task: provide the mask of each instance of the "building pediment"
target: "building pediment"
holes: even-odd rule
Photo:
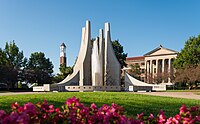
[[[178,52],[170,49],[164,48],[164,47],[160,45],[160,46],[153,50],[145,54],[144,56],[155,56],[164,55],[168,55],[177,54]]]

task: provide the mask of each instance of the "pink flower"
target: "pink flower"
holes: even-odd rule
[[[175,119],[180,121],[181,120],[181,116],[178,114],[176,115],[175,115],[174,119],[175,117]]]
[[[6,114],[7,113],[3,110],[0,110],[0,120],[4,118],[5,118]]]
[[[19,116],[18,117],[16,121],[17,123],[22,124],[29,124],[30,118],[26,113],[23,113]]]
[[[150,114],[149,119],[153,119],[154,117],[154,115],[152,114]]]
[[[18,113],[14,112],[12,112],[9,117],[9,119],[8,117],[9,123],[15,123],[19,115]]]
[[[110,108],[111,107],[105,104],[101,107],[101,110],[105,112],[109,110]]]
[[[173,118],[171,116],[169,119],[168,117],[166,124],[172,124],[173,120],[172,121]]]
[[[20,106],[19,105],[16,101],[15,103],[12,103],[11,106],[12,109],[16,109]]]
[[[81,111],[80,109],[80,114],[86,116],[89,114],[89,108],[85,107],[83,107]]]
[[[49,107],[49,112],[52,113],[55,111],[54,108],[53,104],[52,106],[51,104]]]
[[[42,116],[43,119],[47,119],[47,114],[45,112]]]
[[[184,118],[183,120],[183,124],[190,124],[189,121],[190,123],[190,119],[188,118]]]
[[[22,113],[24,111],[24,107],[20,106],[17,110],[18,113]]]
[[[44,100],[44,102],[40,105],[39,105],[41,110],[45,111],[49,109],[49,106],[46,100]],[[40,104],[39,102],[38,104]]]
[[[179,124],[179,121],[175,118],[170,117],[169,120],[168,118],[166,124]]]
[[[110,111],[111,113],[115,113],[116,109],[116,108],[111,107]]]
[[[23,109],[24,109],[24,113],[25,111],[27,115],[28,113],[32,118],[36,113],[36,108],[34,104],[30,102],[26,103],[28,104],[25,104]],[[23,110],[22,110],[22,111],[23,111]]]
[[[6,112],[4,110],[0,110],[0,118],[4,115],[6,115]]]
[[[68,98],[66,102],[66,104],[70,107],[79,106],[79,99],[75,99],[77,98],[74,96],[72,98]]]
[[[24,110],[29,110],[36,111],[36,108],[34,104],[30,102],[28,102],[28,103],[24,105]]]
[[[160,123],[164,123],[166,120],[166,118],[163,111],[162,110],[159,112],[158,121]]]
[[[140,113],[142,114],[137,114],[137,119],[142,119],[144,115],[144,113]]]
[[[57,108],[55,109],[56,113],[60,113],[60,108]]]
[[[188,110],[186,106],[184,105],[182,105],[180,109],[180,114],[179,112],[180,115],[187,112]]]
[[[171,119],[173,120],[173,123],[178,124],[179,124],[179,120],[178,120],[175,118]]]
[[[197,121],[199,121],[200,123],[200,112],[199,115],[195,117]]]
[[[97,107],[93,102],[90,107],[91,108],[94,110],[98,108]]]
[[[80,103],[78,99],[75,96],[71,98],[68,98],[62,110],[58,108],[54,109],[54,105],[48,105],[47,101],[45,99],[42,104],[40,103],[36,104],[36,106],[30,102],[20,107],[17,103],[17,102],[12,104],[11,106],[13,111],[9,114],[6,114],[4,110],[0,110],[0,124],[3,123],[9,124],[9,123],[13,124],[17,123],[17,124],[40,123],[52,123],[57,124],[61,123],[84,124],[86,123],[91,124],[100,124],[102,123],[107,124],[111,123],[120,124],[143,124],[147,123],[164,124],[177,124],[181,123],[184,124],[188,124],[199,123],[200,121],[200,115],[199,106],[194,106],[188,109],[187,107],[183,105],[180,109],[180,114],[178,114],[173,117],[171,117],[167,119],[163,111],[161,110],[156,118],[155,118],[153,114],[146,116],[142,113],[137,115],[137,119],[133,119],[125,116],[124,113],[123,107],[113,103],[112,104],[111,106],[105,104],[101,106],[103,107],[98,108],[93,102],[90,106],[90,108],[86,107],[83,103]]]
[[[190,111],[198,111],[199,107],[197,106],[192,106],[190,109]]]

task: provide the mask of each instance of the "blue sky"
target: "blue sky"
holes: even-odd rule
[[[54,72],[59,73],[59,48],[61,43],[64,42],[67,47],[67,61],[69,66],[72,66],[77,56],[78,56],[81,39],[81,29],[85,24],[85,20],[91,20],[92,37],[97,37],[99,29],[104,27],[105,22],[111,22],[111,34],[112,40],[118,39],[124,47],[124,51],[128,54],[129,57],[136,56],[140,56],[159,46],[160,44],[167,48],[179,51],[184,47],[184,44],[187,39],[192,36],[197,36],[200,32],[200,0],[0,0],[0,48],[4,48],[6,41],[10,41],[14,40],[18,47],[23,51],[25,56],[29,58],[31,53],[36,52],[44,52],[47,58],[50,58],[54,65]]]

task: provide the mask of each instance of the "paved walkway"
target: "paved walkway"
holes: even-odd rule
[[[157,96],[164,96],[171,97],[182,98],[193,99],[200,100],[200,95],[195,94],[195,92],[135,92],[133,93],[140,94],[152,95]]]

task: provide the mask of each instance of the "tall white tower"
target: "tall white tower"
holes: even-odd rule
[[[60,65],[64,65],[66,67],[67,66],[66,59],[66,47],[64,43],[62,43],[60,47]]]

